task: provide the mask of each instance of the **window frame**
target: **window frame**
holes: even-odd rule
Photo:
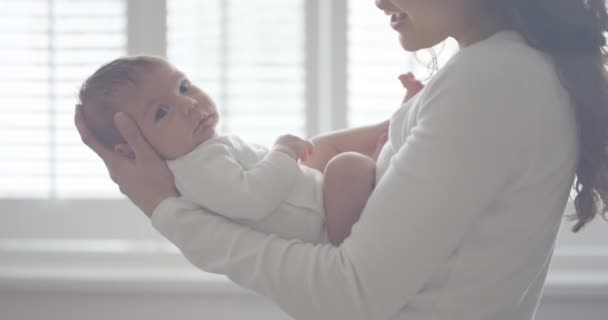
[[[345,58],[346,54],[346,0],[325,1],[321,0],[305,0],[305,27],[313,31],[306,34],[306,113],[307,119],[306,124],[307,136],[312,136],[319,133],[346,127],[346,84],[341,80],[346,78]],[[22,198],[16,199],[0,198],[0,205],[6,212],[19,211],[28,212],[28,217],[52,230],[41,234],[52,234],[68,238],[84,236],[78,232],[64,228],[64,221],[83,226],[83,229],[92,230],[96,227],[105,230],[108,239],[125,236],[112,231],[112,223],[109,219],[95,222],[96,226],[91,225],[94,217],[107,215],[104,208],[118,206],[129,206],[129,201],[125,199],[34,199]],[[127,0],[127,54],[148,54],[166,56],[167,48],[167,0]],[[19,238],[39,237],[22,225],[18,225],[6,214],[4,219],[0,218],[5,232],[0,234],[9,234]],[[84,214],[75,214],[83,208],[81,203],[88,203],[89,207]],[[105,221],[109,225],[98,225]]]

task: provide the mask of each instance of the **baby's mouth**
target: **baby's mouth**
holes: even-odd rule
[[[197,131],[200,129],[205,129],[214,125],[215,117],[216,119],[216,115],[217,114],[213,113],[203,117],[199,120],[197,125],[194,131],[196,132]]]

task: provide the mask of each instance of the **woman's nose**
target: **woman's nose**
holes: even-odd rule
[[[375,0],[376,6],[381,10],[388,14],[388,13],[398,11],[395,7],[390,0]]]

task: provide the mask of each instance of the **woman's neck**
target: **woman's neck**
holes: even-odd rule
[[[488,15],[489,14],[476,13],[472,13],[465,19],[463,19],[462,27],[458,31],[454,32],[452,36],[458,43],[461,49],[475,43],[483,40],[501,31],[509,29],[507,24]]]

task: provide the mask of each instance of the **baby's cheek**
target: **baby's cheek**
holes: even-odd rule
[[[162,144],[167,153],[171,155],[172,158],[178,158],[194,150],[197,145],[197,141],[195,141],[194,137],[182,134],[177,134],[177,132],[173,132],[173,134],[169,135],[165,135],[163,138]]]
[[[160,155],[165,159],[169,159],[174,152],[171,145],[171,139],[169,135],[161,130],[151,129],[149,128],[148,132],[144,136],[153,149]]]

